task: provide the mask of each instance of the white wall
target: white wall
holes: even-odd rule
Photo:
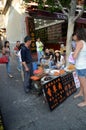
[[[5,18],[6,32],[7,40],[9,40],[11,44],[11,46],[15,46],[14,45],[17,40],[21,40],[19,41],[23,42],[23,40],[26,34],[26,29],[25,20],[25,16],[24,9],[23,11],[20,7],[20,3],[19,0],[13,0],[13,2],[6,15]]]

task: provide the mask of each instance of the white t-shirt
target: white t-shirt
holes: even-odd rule
[[[19,53],[17,54],[19,58],[20,62],[22,62],[21,55],[21,50],[17,52]]]
[[[36,43],[37,51],[43,51],[43,44],[40,40],[40,42],[37,41]]]
[[[57,61],[57,64],[60,64],[64,69],[64,63],[63,65],[64,57],[61,55],[60,61]]]
[[[86,69],[86,42],[85,41],[81,41],[83,42],[83,47],[79,53],[77,59],[76,60],[76,64],[75,64],[77,69]]]

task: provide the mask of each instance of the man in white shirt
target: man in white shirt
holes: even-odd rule
[[[40,60],[44,54],[43,49],[44,45],[43,44],[40,40],[40,38],[38,38],[36,42],[37,51],[38,59],[38,64],[40,64]]]

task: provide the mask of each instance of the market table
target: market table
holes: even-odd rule
[[[67,72],[63,70],[53,70],[54,74],[53,72],[53,75],[50,75],[50,74],[52,70],[48,70],[50,71],[46,74],[45,75],[44,71],[41,71],[41,75],[40,76],[36,76],[38,75],[32,77],[34,83],[34,87],[38,90],[37,91],[44,93],[43,94],[45,100],[46,98],[49,105],[50,110],[52,110],[60,104],[72,94],[77,90],[74,78],[74,71],[68,72]],[[40,70],[36,70],[36,72],[40,72]]]
[[[62,75],[55,77],[49,81],[43,83],[42,86],[43,91],[46,96],[46,98],[48,102],[50,110],[52,110],[58,106],[59,105],[72,94],[75,92],[76,92],[77,89],[75,84],[73,74],[72,72],[67,72],[69,73],[65,73]]]

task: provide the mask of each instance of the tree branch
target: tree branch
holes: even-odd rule
[[[60,1],[59,0],[55,0],[55,3],[59,5],[60,9],[61,8],[63,13],[67,16],[68,16],[68,14],[64,9]]]
[[[73,19],[74,22],[83,14],[84,10],[84,4],[82,7],[82,10],[78,12],[80,13],[76,14],[78,15],[74,17],[76,18]]]

